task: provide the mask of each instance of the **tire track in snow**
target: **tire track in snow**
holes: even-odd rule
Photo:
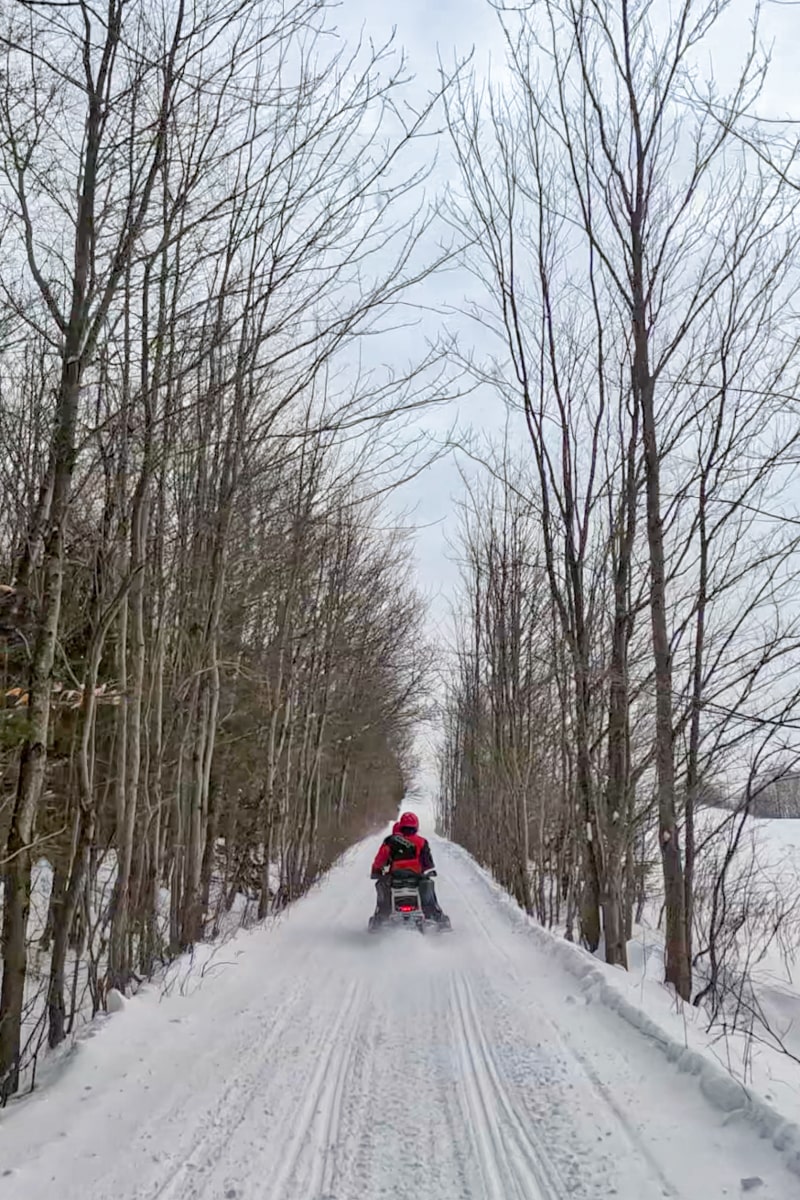
[[[397,931],[377,958],[373,948],[357,1050],[363,1057],[350,1081],[357,1092],[348,1106],[340,1132],[340,1166],[328,1188],[319,1195],[297,1194],[296,1200],[417,1200],[478,1200],[482,1196],[476,1158],[464,1127],[463,1109],[456,1090],[460,1067],[454,1060],[452,1042],[451,969],[441,963],[431,944],[416,933]]]
[[[366,1129],[371,1121],[375,1103],[375,1080],[379,1063],[377,1047],[377,1017],[370,993],[361,991],[359,995],[360,1011],[358,1022],[350,1029],[350,1062],[346,1071],[340,1071],[338,1075],[338,1099],[336,1121],[328,1123],[328,1151],[322,1163],[319,1197],[323,1200],[331,1200],[335,1197],[358,1197],[364,1194],[364,1171],[359,1159]]]
[[[251,1050],[247,1059],[249,1068],[245,1075],[234,1072],[222,1090],[212,1097],[213,1109],[195,1130],[189,1148],[155,1189],[147,1193],[149,1200],[183,1200],[188,1179],[194,1177],[195,1186],[190,1188],[193,1194],[203,1174],[215,1164],[230,1136],[252,1104],[253,1095],[262,1089],[266,1062],[296,1017],[296,1007],[303,984],[298,983],[290,995],[283,998],[281,1010],[265,1038],[259,1041],[257,1054],[252,1052],[251,1030],[247,1024],[247,1037],[241,1039]],[[237,1054],[233,1061],[241,1061],[241,1056]],[[263,1010],[258,1010],[259,1017]]]
[[[342,1170],[346,1139],[343,1135],[346,1131],[344,1117],[353,1115],[352,1109],[365,1101],[365,1089],[352,1086],[355,1074],[369,1053],[362,1018],[364,1012],[363,985],[358,985],[351,991],[349,1002],[352,1006],[349,1024],[340,1035],[341,1044],[337,1054],[331,1079],[326,1081],[327,1087],[322,1108],[324,1120],[321,1142],[322,1155],[315,1158],[311,1180],[303,1195],[324,1197],[334,1194],[336,1184]]]
[[[641,1134],[628,1117],[610,1090],[602,1081],[587,1057],[566,1039],[562,1031],[548,1021],[553,1041],[580,1066],[599,1101],[614,1117],[618,1126],[635,1152],[647,1165],[661,1187],[663,1196],[677,1200],[680,1194],[664,1172],[658,1160],[651,1151]]]
[[[647,1167],[660,1189],[661,1196],[678,1200],[680,1194],[666,1174],[644,1138],[612,1093],[604,1084],[588,1057],[571,1040],[564,1029],[554,1023],[542,1009],[537,1015],[549,1044],[556,1049],[566,1062],[571,1062],[597,1098],[597,1111],[605,1111],[608,1120],[613,1122],[635,1156]],[[458,880],[454,880],[460,899],[479,929],[482,936],[503,959],[505,976],[521,989],[522,985],[518,971],[518,963],[494,937],[481,906],[470,889],[464,888]],[[523,1094],[522,1103],[533,1123],[538,1115],[528,1107]]]
[[[283,1161],[267,1195],[273,1200],[286,1200],[293,1195],[309,1199],[324,1195],[324,1187],[330,1188],[336,1173],[335,1151],[345,1097],[348,1093],[349,1078],[354,1066],[353,1050],[361,1025],[363,983],[355,980],[348,988],[335,1023],[326,1030],[327,1045],[305,1087],[305,1095],[299,1110],[288,1113],[291,1132],[286,1140]]]
[[[483,1031],[470,984],[466,977],[456,975],[452,982],[452,1003],[455,1022],[455,1048],[462,1065],[461,1087],[466,1109],[479,1145],[479,1159],[488,1200],[564,1200],[568,1193],[558,1173],[520,1117]]]

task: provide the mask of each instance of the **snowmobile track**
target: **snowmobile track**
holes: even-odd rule
[[[225,968],[210,975],[191,993],[144,996],[102,1025],[59,1079],[0,1120],[0,1200],[200,1200],[473,1200],[720,1200],[741,1194],[741,1179],[759,1177],[758,1200],[795,1200],[798,1185],[769,1143],[722,1115],[647,1041],[611,1012],[576,995],[576,985],[521,926],[487,879],[461,851],[436,840],[443,903],[456,917],[459,938],[369,937],[362,925],[373,895],[368,876],[374,845],[364,844],[343,858],[321,886],[269,927],[237,938]]]
[[[463,1069],[462,1087],[468,1125],[474,1129],[480,1146],[480,1163],[488,1200],[565,1200],[568,1192],[556,1169],[547,1159],[534,1134],[520,1118],[507,1084],[503,1080],[481,1024],[470,983],[464,975],[456,975],[452,982],[453,1009],[455,1016],[455,1044]]]
[[[231,1132],[241,1121],[252,1106],[253,1097],[260,1090],[270,1057],[293,1020],[293,1005],[288,1002],[275,1018],[266,1037],[258,1042],[247,1058],[248,1068],[245,1074],[232,1073],[226,1085],[218,1095],[207,1119],[195,1130],[191,1143],[182,1160],[176,1163],[154,1192],[149,1193],[149,1200],[183,1200],[189,1180],[194,1175],[202,1176],[218,1160]]]
[[[362,1005],[359,999],[363,987],[355,981],[348,990],[337,1021],[328,1032],[329,1039],[319,1058],[300,1110],[291,1115],[292,1132],[286,1143],[285,1157],[268,1194],[270,1200],[283,1200],[288,1195],[322,1196],[331,1189],[336,1173],[337,1136],[342,1122],[343,1107],[354,1062],[354,1050],[361,1026]],[[311,1148],[310,1155],[303,1155],[307,1146]]]

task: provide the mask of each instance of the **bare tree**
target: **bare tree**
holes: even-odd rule
[[[754,263],[793,220],[793,203],[776,183],[748,174],[747,155],[728,154],[733,126],[757,93],[763,73],[752,48],[746,51],[741,76],[731,95],[716,104],[714,118],[698,100],[692,74],[698,51],[712,34],[720,8],[687,2],[665,22],[656,22],[651,5],[617,8],[600,0],[502,10],[500,18],[508,46],[509,83],[480,102],[462,94],[449,122],[462,167],[465,198],[455,209],[471,234],[471,257],[488,294],[480,312],[505,343],[504,353],[482,377],[525,412],[534,448],[546,549],[555,525],[567,546],[564,578],[572,596],[588,597],[586,553],[602,539],[597,498],[606,499],[613,579],[607,591],[608,566],[596,576],[601,595],[612,595],[614,615],[610,653],[601,652],[611,679],[608,772],[604,810],[612,892],[617,890],[617,864],[627,839],[617,837],[620,816],[633,814],[622,798],[649,756],[634,768],[628,746],[631,734],[630,647],[639,608],[640,581],[636,577],[640,524],[646,540],[651,669],[638,686],[638,699],[652,677],[656,790],[666,909],[666,976],[683,997],[691,985],[686,888],[679,837],[673,652],[683,615],[669,628],[686,556],[677,540],[676,508],[663,488],[690,447],[697,392],[692,390],[692,363],[719,350],[717,317],[730,294],[742,298],[736,318],[736,357],[764,319],[750,300]],[[763,280],[764,304],[773,304],[786,285],[786,266]],[[768,335],[776,339],[772,388],[790,377],[774,323]],[[624,939],[612,903],[606,933],[616,946]],[[587,667],[585,634],[574,686],[579,697]],[[569,609],[564,636],[575,639],[580,629]],[[794,233],[788,232],[783,263],[794,263]]]
[[[22,751],[17,797],[8,839],[3,925],[2,1023],[0,1027],[0,1075],[12,1091],[16,1087],[26,964],[26,932],[30,878],[30,844],[34,818],[44,784],[54,663],[63,583],[63,541],[76,453],[76,432],[81,388],[147,213],[164,151],[167,119],[179,70],[178,52],[185,35],[182,6],[171,23],[167,42],[152,55],[161,66],[154,107],[145,117],[152,131],[150,147],[134,186],[119,205],[107,206],[105,190],[115,163],[108,151],[130,120],[140,130],[150,54],[127,64],[118,52],[123,34],[123,6],[110,0],[104,19],[100,20],[86,3],[59,15],[54,34],[50,27],[51,16],[31,6],[8,25],[1,40],[6,51],[4,94],[0,116],[4,145],[4,173],[16,207],[15,218],[26,248],[28,275],[38,294],[41,317],[49,322],[60,361],[60,377],[55,400],[45,505],[36,515],[38,528],[31,530],[17,570],[17,583],[24,587],[29,583],[38,536],[42,530],[42,598],[38,612],[29,679],[29,731]],[[85,133],[68,194],[75,195],[73,252],[57,285],[51,282],[58,258],[41,254],[42,237],[32,198],[41,191],[59,208],[66,198],[55,191],[64,179],[63,169],[47,179],[56,157],[49,131],[54,110],[70,116],[75,105]]]
[[[372,535],[370,501],[431,458],[406,424],[420,407],[449,394],[437,348],[426,346],[404,372],[382,367],[367,351],[432,265],[421,244],[432,217],[420,189],[427,171],[403,161],[437,99],[413,116],[402,106],[406,67],[395,47],[329,46],[326,9],[314,2],[181,5],[154,22],[147,5],[111,1],[101,16],[90,6],[28,6],[7,22],[1,115],[10,212],[26,252],[0,269],[0,290],[19,343],[7,351],[19,381],[9,413],[23,412],[23,396],[38,397],[31,446],[12,428],[0,427],[0,470],[15,475],[17,446],[27,477],[15,484],[25,527],[0,503],[0,562],[18,564],[7,585],[21,613],[11,686],[14,740],[24,728],[18,791],[2,857],[6,880],[1,1071],[6,1097],[18,1086],[31,870],[40,833],[49,838],[58,881],[51,898],[50,1039],[54,1045],[68,1032],[85,983],[95,1003],[206,933],[219,895],[234,900],[255,862],[262,913],[273,903],[275,869],[292,897],[307,887],[338,849],[397,800],[425,654],[404,659],[381,625],[418,640],[418,602],[402,603],[378,568],[382,555],[397,568],[405,552]],[[375,714],[345,733],[349,689],[328,679],[357,679]],[[350,629],[344,596],[360,596],[362,635],[380,642],[382,659]],[[287,503],[298,507],[291,558],[284,539]],[[267,695],[267,788],[258,778],[265,741],[260,704]],[[261,593],[248,583],[263,567],[254,544],[270,567]],[[76,122],[87,132],[77,149],[64,130]],[[274,647],[283,645],[285,668],[272,675]],[[30,678],[22,680],[25,643],[32,647]],[[75,234],[74,252],[63,253],[65,227]],[[3,777],[19,747],[10,736]],[[295,562],[295,584],[277,564]],[[219,837],[231,835],[220,862]]]

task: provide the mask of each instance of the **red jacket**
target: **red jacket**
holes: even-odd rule
[[[380,875],[387,866],[390,871],[399,870],[409,870],[420,874],[435,867],[428,841],[419,834],[404,834],[394,832],[382,842],[372,865],[372,877]]]

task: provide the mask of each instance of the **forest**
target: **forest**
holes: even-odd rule
[[[800,522],[796,497],[800,173],[792,121],[764,121],[760,103],[770,67],[756,19],[723,79],[709,77],[708,56],[728,28],[726,3],[566,0],[499,10],[506,68],[487,84],[468,55],[442,66],[423,103],[400,45],[335,37],[337,10],[323,0],[84,0],[61,5],[27,0],[0,6],[0,861],[3,875],[0,1101],[32,1083],[40,1056],[180,954],[242,921],[264,920],[307,891],[348,847],[392,818],[415,778],[420,727],[439,720],[440,830],[472,853],[529,913],[623,968],[633,927],[653,905],[665,939],[665,979],[682,999],[722,1006],[736,968],[733,929],[752,920],[738,859],[750,814],[794,815],[800,727]],[[447,532],[462,580],[453,602],[453,644],[437,654],[415,566],[413,528],[395,519],[391,498],[453,453],[464,479]],[[476,395],[495,423],[490,436],[458,427],[459,401]],[[797,928],[796,898],[787,895],[770,918],[773,940]],[[431,436],[426,415],[444,408],[457,416],[447,439]],[[448,290],[448,272],[458,282],[438,320],[425,299]]]

